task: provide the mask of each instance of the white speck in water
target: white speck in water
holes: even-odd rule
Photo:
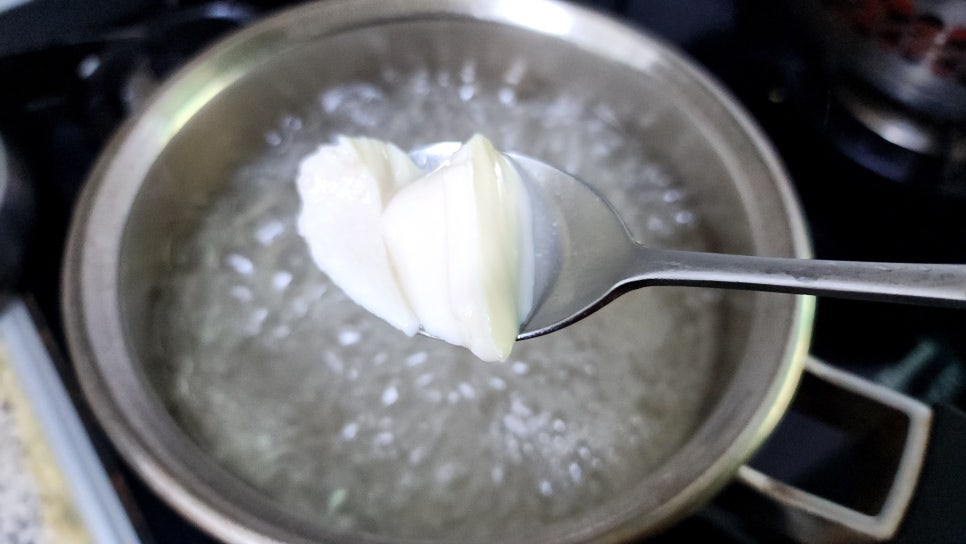
[[[254,234],[257,241],[264,246],[269,245],[281,235],[285,232],[285,228],[282,222],[277,220],[273,220],[265,223],[257,227]]]
[[[356,380],[359,376],[360,374],[358,369],[353,367],[349,369],[346,375],[349,380],[352,381]]]
[[[434,475],[437,482],[445,485],[451,482],[456,473],[456,468],[453,463],[445,463],[436,470]]]
[[[695,219],[694,213],[690,211],[686,210],[678,211],[674,216],[675,221],[681,225],[689,225],[693,223]]]
[[[381,401],[384,406],[389,406],[393,404],[398,400],[399,396],[398,389],[394,386],[390,386],[384,390],[381,397]]]
[[[424,351],[420,351],[408,356],[405,360],[405,364],[409,367],[413,367],[421,365],[425,363],[428,359],[428,354]]]
[[[344,364],[341,358],[330,350],[326,350],[323,355],[323,359],[327,367],[335,373],[340,374],[344,371]]]
[[[347,490],[343,488],[339,488],[330,494],[327,504],[327,512],[331,514],[335,513],[342,505],[345,501],[347,496]]]
[[[359,428],[358,424],[355,422],[350,422],[343,427],[340,434],[344,440],[351,440],[355,438],[358,432]]]
[[[424,387],[428,385],[433,381],[434,377],[433,373],[426,373],[419,376],[415,379],[414,384],[418,387]]]
[[[288,337],[291,333],[291,328],[286,325],[280,325],[274,328],[273,327],[271,334],[276,339],[282,339]]]
[[[515,102],[516,96],[516,92],[514,88],[509,86],[506,86],[501,88],[498,92],[498,99],[501,103],[505,105],[509,105]]]
[[[409,452],[408,459],[411,465],[415,465],[419,464],[425,457],[426,451],[421,447],[417,447]]]
[[[246,329],[246,333],[250,336],[254,336],[261,332],[264,323],[268,316],[269,311],[265,308],[257,308],[250,314]]]
[[[356,344],[360,341],[362,336],[360,332],[352,329],[342,329],[338,335],[338,341],[340,345],[345,346]]]
[[[381,351],[372,357],[372,361],[374,365],[378,366],[384,364],[388,358],[388,354],[385,351]]]
[[[683,196],[683,192],[677,189],[672,189],[664,192],[662,196],[662,201],[669,204],[677,202],[681,200]]]
[[[271,146],[279,146],[283,140],[281,135],[276,131],[268,131],[265,136],[265,141]]]
[[[375,445],[380,446],[386,446],[391,445],[394,441],[394,436],[392,432],[380,432],[375,436],[373,441]]]
[[[447,400],[450,404],[454,404],[458,402],[459,402],[460,398],[461,398],[459,392],[455,391],[451,391],[446,395]]]
[[[578,448],[578,454],[582,460],[589,460],[591,457],[591,450],[585,445],[583,445]]]
[[[89,55],[82,60],[78,66],[78,75],[85,79],[90,77],[97,71],[101,64],[100,59],[95,55]]]
[[[254,264],[250,259],[238,254],[233,253],[225,256],[225,263],[236,272],[243,275],[251,275],[254,270]]]
[[[539,489],[542,496],[548,497],[552,495],[553,491],[553,487],[551,483],[546,480],[542,480],[539,485]]]
[[[320,100],[323,110],[327,113],[332,113],[337,110],[343,99],[343,93],[341,88],[335,88],[327,91],[321,95]]]
[[[473,84],[467,83],[460,86],[459,91],[459,95],[461,100],[466,102],[472,99],[475,94],[475,88]]]
[[[497,466],[492,467],[491,472],[491,477],[494,483],[501,483],[504,479],[504,470],[502,466],[497,465]]]
[[[286,115],[283,120],[283,125],[287,128],[296,131],[303,129],[303,121],[300,117],[292,115]]]
[[[231,296],[236,299],[243,302],[249,302],[253,300],[253,295],[252,291],[248,288],[240,285],[236,285],[231,287],[229,291]]]
[[[517,398],[514,398],[511,402],[511,412],[527,417],[531,416],[533,412],[528,406]]]
[[[566,423],[558,418],[553,421],[552,425],[555,432],[561,433],[565,432],[567,428]]]
[[[571,478],[575,483],[580,481],[582,477],[582,470],[579,464],[573,461],[568,467],[568,472]]]
[[[475,81],[476,77],[476,65],[475,61],[470,60],[465,63],[460,70],[460,77],[463,82],[471,82]]]
[[[666,221],[661,217],[655,215],[648,218],[647,223],[647,228],[652,232],[659,235],[666,235],[670,230],[668,225]]]
[[[280,271],[273,274],[272,279],[272,284],[274,288],[278,291],[282,291],[289,286],[293,279],[292,274],[286,271]]]
[[[463,397],[468,399],[472,399],[476,397],[476,390],[469,384],[465,382],[461,382],[458,386],[459,391]]]
[[[492,377],[489,379],[489,383],[492,388],[499,391],[502,391],[506,389],[506,382],[502,379],[498,377]]]
[[[518,360],[511,365],[511,369],[515,374],[522,375],[527,373],[529,368],[527,364]]]
[[[509,414],[503,417],[503,425],[512,433],[522,437],[527,435],[528,428],[525,422],[518,417],[512,414]]]
[[[412,77],[412,81],[411,85],[414,94],[418,96],[425,96],[432,92],[432,84],[427,73],[424,71],[416,72]]]

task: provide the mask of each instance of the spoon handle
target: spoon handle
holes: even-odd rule
[[[639,247],[639,258],[633,263],[634,269],[622,287],[637,287],[647,285],[690,285],[816,295],[879,301],[902,302],[954,307],[966,307],[966,265],[886,263],[835,261],[747,256],[658,249]]]

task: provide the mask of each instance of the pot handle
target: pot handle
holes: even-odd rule
[[[932,419],[932,409],[917,400],[809,357],[795,401],[795,409],[851,436],[872,439],[877,456],[892,476],[891,482],[885,482],[877,498],[861,508],[847,506],[780,481],[748,465],[741,466],[736,476],[739,483],[755,491],[754,495],[764,499],[758,506],[758,514],[768,515],[783,533],[801,542],[848,543],[885,541],[895,536],[912,499],[925,458]]]

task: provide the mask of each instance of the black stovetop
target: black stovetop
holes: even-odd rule
[[[827,88],[815,52],[782,9],[783,3],[746,0],[602,0],[584,2],[665,37],[705,66],[751,112],[780,153],[798,191],[819,258],[884,261],[965,263],[966,255],[966,200],[935,192],[919,178],[872,172],[853,146],[842,146],[843,134],[853,139],[854,123],[839,111]],[[110,133],[152,86],[205,44],[224,33],[263,16],[273,9],[266,1],[212,2],[145,0],[121,4],[94,0],[76,13],[55,2],[35,0],[0,15],[0,127],[29,172],[37,202],[36,219],[19,288],[35,302],[55,339],[60,340],[59,274],[64,238],[73,202],[87,172]],[[811,353],[832,364],[882,382],[951,414],[966,406],[966,339],[962,333],[963,313],[951,310],[821,299]],[[147,541],[205,543],[212,541],[168,508],[126,468],[92,421],[90,427],[137,526]],[[731,543],[782,542],[786,539],[731,511],[726,494],[655,539],[658,543],[691,540]],[[823,463],[791,459],[781,440],[804,432],[786,421],[756,462],[785,469],[790,480],[814,478],[810,472]],[[930,521],[915,521],[916,536],[906,529],[899,542],[932,542],[917,532]],[[966,483],[947,501],[966,509]],[[77,391],[67,361],[65,379]]]

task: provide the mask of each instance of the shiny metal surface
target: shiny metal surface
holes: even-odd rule
[[[810,251],[798,207],[777,158],[745,113],[700,70],[660,42],[600,15],[569,5],[545,1],[418,0],[405,2],[334,0],[307,5],[267,19],[226,39],[176,74],[112,140],[92,173],[76,211],[65,265],[63,306],[71,351],[86,394],[101,422],[123,455],[151,487],[188,518],[227,543],[383,541],[372,536],[334,532],[283,510],[217,464],[189,440],[159,400],[144,372],[152,291],[171,252],[171,234],[190,227],[223,178],[261,144],[265,129],[286,107],[311,105],[323,84],[371,77],[384,67],[411,67],[414,59],[450,69],[474,59],[480,78],[504,78],[503,68],[514,63],[526,66],[527,89],[581,90],[611,101],[629,101],[641,114],[661,107],[661,123],[628,127],[687,180],[716,251],[807,258]],[[629,491],[583,515],[547,526],[537,534],[517,535],[520,542],[615,542],[653,533],[693,511],[729,480],[775,426],[793,393],[804,364],[811,326],[814,299],[770,294],[726,296],[726,344],[719,346],[721,385],[703,423],[672,458]]]
[[[857,441],[868,437],[870,430],[876,429],[881,432],[876,441],[877,454],[883,455],[882,465],[888,466],[893,478],[882,490],[878,502],[863,507],[841,504],[779,481],[747,465],[738,470],[737,480],[757,493],[750,501],[750,508],[760,507],[764,511],[778,507],[782,514],[771,521],[785,533],[804,543],[816,542],[849,544],[888,541],[893,538],[902,523],[916,488],[929,444],[933,414],[930,408],[921,402],[836,368],[810,357],[806,364],[807,373],[798,394],[810,400],[810,415]]]
[[[2,135],[0,135],[0,290],[6,290],[13,286],[20,274],[20,266],[32,217],[33,200],[21,166],[16,161],[7,148]]]
[[[966,265],[856,262],[749,256],[649,248],[635,242],[616,210],[588,184],[553,166],[524,155],[507,153],[521,174],[534,205],[534,245],[540,249],[535,265],[536,301],[531,314],[522,326],[518,340],[532,338],[553,332],[583,319],[627,291],[648,286],[670,285],[703,286],[828,296],[856,299],[966,307]],[[424,162],[432,162],[425,156],[441,146],[433,146],[419,154]],[[451,145],[446,148],[437,159],[449,157]]]

